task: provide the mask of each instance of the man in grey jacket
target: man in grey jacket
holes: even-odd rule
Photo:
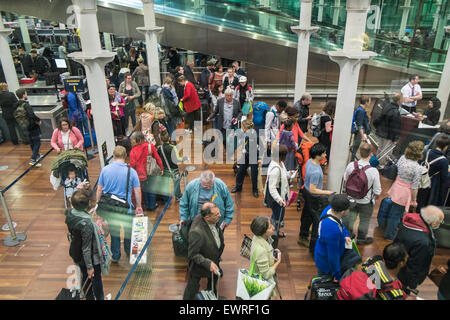
[[[188,263],[189,269],[189,276],[187,285],[183,296],[183,300],[193,300],[199,289],[200,285],[200,281],[202,277],[208,277],[208,282],[207,286],[208,290],[213,290],[217,297],[216,285],[218,280],[222,273],[219,264],[224,248],[224,242],[223,231],[218,225],[221,215],[219,208],[213,203],[207,202],[202,206],[200,214],[194,218],[189,233]],[[212,277],[214,277],[214,288],[212,288]]]
[[[81,287],[86,282],[87,278],[91,279],[88,282],[92,282],[92,287],[84,294],[88,300],[104,300],[103,287],[101,273],[102,275],[101,264],[102,258],[96,242],[95,230],[90,218],[88,211],[89,203],[89,195],[86,190],[76,190],[72,196],[71,200],[73,209],[66,212],[66,218],[65,222],[69,231],[71,239],[71,243],[69,253],[73,260],[80,268],[82,275]],[[84,289],[86,290],[89,286],[88,283]]]

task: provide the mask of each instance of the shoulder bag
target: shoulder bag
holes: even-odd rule
[[[152,156],[151,148],[151,144],[149,142],[148,147],[147,166],[147,175],[152,176],[156,176],[161,175],[162,172],[161,169],[157,163],[156,159]]]
[[[130,166],[126,166],[128,167],[127,173],[126,190],[126,195],[125,199],[120,198],[110,193],[105,193],[101,195],[96,211],[99,216],[101,216],[110,213],[116,213],[127,214],[131,206],[128,202],[128,193],[130,174]]]

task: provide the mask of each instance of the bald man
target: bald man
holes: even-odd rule
[[[436,242],[434,234],[434,230],[438,229],[444,220],[444,214],[442,210],[435,206],[428,206],[421,209],[420,214],[414,213],[405,214],[396,236],[393,242],[399,242],[403,244],[408,253],[408,260],[406,265],[399,271],[398,278],[402,283],[406,292],[409,294],[409,289],[416,289],[427,277],[434,254],[436,246]]]
[[[394,94],[391,104],[386,104],[383,108],[380,115],[376,119],[372,120],[376,130],[375,134],[377,135],[379,143],[378,144],[378,152],[380,153],[384,150],[388,148],[392,143],[397,144],[401,134],[401,123],[400,106],[403,100],[403,95],[399,92]],[[380,165],[384,166],[390,155],[391,151],[385,156],[380,160]]]
[[[201,278],[208,277],[208,282],[207,286],[208,290],[212,290],[212,282],[214,282],[214,291],[217,297],[216,285],[219,277],[222,273],[219,264],[224,248],[224,242],[223,231],[219,226],[219,222],[221,217],[221,213],[217,205],[211,202],[206,202],[201,207],[200,214],[195,217],[192,223],[189,233],[188,263],[189,267],[189,273],[188,282],[183,297],[184,300],[193,300],[198,292]],[[211,280],[213,275],[214,281]]]

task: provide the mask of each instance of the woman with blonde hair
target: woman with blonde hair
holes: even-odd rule
[[[398,173],[395,181],[388,192],[389,195],[392,201],[392,205],[387,217],[382,216],[378,216],[378,223],[382,228],[386,223],[385,239],[389,240],[393,240],[395,236],[397,227],[401,220],[404,213],[409,211],[410,205],[417,208],[417,196],[419,185],[422,175],[422,169],[418,162],[423,156],[424,143],[420,141],[412,141],[407,147],[404,154],[400,158],[397,163]]]
[[[139,116],[136,126],[134,127],[134,131],[141,131],[144,135],[146,138],[147,142],[151,142],[154,143],[154,141],[153,137],[151,133],[151,125],[154,119],[154,113],[156,108],[152,103],[148,103],[144,105],[144,112],[142,112]]]
[[[259,198],[258,189],[258,167],[262,162],[261,158],[263,153],[259,152],[258,143],[258,137],[256,132],[254,129],[254,125],[251,120],[245,119],[241,124],[242,131],[244,132],[244,145],[242,150],[244,161],[238,160],[239,167],[238,171],[236,175],[236,185],[231,191],[230,193],[241,192],[246,173],[249,165],[251,169],[251,174],[253,194],[255,198]],[[256,158],[251,157],[251,155],[255,154],[256,150]]]

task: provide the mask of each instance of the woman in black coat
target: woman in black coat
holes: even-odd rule
[[[423,123],[428,125],[435,126],[439,122],[440,114],[441,101],[436,97],[434,97],[430,99],[428,106],[424,113],[422,117],[422,121]]]
[[[16,132],[16,128],[18,125],[16,121],[14,116],[14,112],[17,106],[17,99],[14,93],[8,91],[8,85],[5,83],[0,83],[0,104],[2,111],[2,116],[6,123],[8,127],[11,142],[15,145],[19,144],[18,143],[18,138]]]

